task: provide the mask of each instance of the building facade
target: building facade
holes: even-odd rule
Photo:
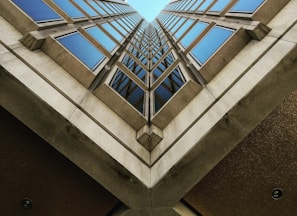
[[[62,155],[64,161],[71,161],[73,170],[81,170],[86,179],[99,187],[100,207],[96,208],[96,202],[91,197],[88,203],[93,203],[91,215],[231,215],[266,215],[292,215],[297,209],[292,203],[297,202],[295,182],[297,170],[296,150],[297,144],[296,127],[297,51],[296,0],[176,0],[169,3],[152,23],[148,23],[126,1],[114,0],[99,1],[95,0],[5,0],[0,2],[1,103],[4,122],[1,137],[1,145],[7,147],[13,133],[5,124],[22,124],[16,132],[27,131],[41,138],[37,141],[54,148],[50,150]],[[262,134],[256,144],[264,142],[262,151],[267,152],[278,142],[291,143],[281,157],[272,154],[269,162],[263,163],[265,156],[257,154],[258,162],[239,160],[247,156],[244,152],[233,153],[245,149],[255,154],[253,147],[249,147],[258,133]],[[71,213],[67,209],[81,209],[69,198],[69,207],[54,201],[57,210],[45,210],[51,215],[81,215],[78,210]],[[4,185],[11,184],[9,164],[5,163],[15,150],[2,147],[2,168]],[[34,214],[45,214],[34,199],[19,197],[22,202],[21,211],[30,211]],[[272,136],[270,131],[281,131],[289,137],[277,141],[265,142],[260,138]],[[213,182],[217,173],[219,178],[228,179],[236,186],[236,176],[241,176],[243,180],[233,190],[227,181],[223,184]],[[276,159],[291,168],[279,173],[282,179],[276,181],[271,169],[278,170],[282,166],[272,160]],[[230,167],[232,163],[249,164],[235,175],[221,170],[236,170],[241,167]],[[267,129],[268,122],[274,119],[280,118],[274,128]],[[253,183],[261,181],[266,177],[267,185],[260,188]],[[263,166],[262,178],[259,169],[252,175],[255,164]],[[4,215],[16,215],[8,207],[3,209]],[[252,201],[247,198],[258,191],[262,194]],[[12,193],[9,207],[20,194]],[[227,194],[219,197],[216,187]],[[20,181],[16,183],[22,188],[25,181]],[[280,128],[281,122],[286,122],[286,127]],[[19,167],[18,156],[14,166]],[[28,190],[23,196],[31,197]],[[289,110],[287,118],[281,118]],[[47,191],[40,186],[42,192]]]

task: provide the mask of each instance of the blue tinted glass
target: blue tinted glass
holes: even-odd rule
[[[97,27],[92,27],[85,30],[91,35],[102,45],[109,51],[111,52],[116,46],[115,42],[108,37],[102,30]]]
[[[118,31],[124,34],[128,33],[127,32],[124,28],[119,25],[116,21],[112,21],[111,24],[118,29]]]
[[[114,13],[112,14],[117,14],[118,12],[113,5],[114,4],[108,3],[106,1],[106,6],[110,8],[110,10]]]
[[[118,70],[114,76],[112,83],[110,84],[115,91],[116,91],[132,105],[136,108],[139,112],[144,113],[144,109],[143,105],[144,101],[144,91],[139,87],[125,74],[122,71]]]
[[[107,13],[93,1],[91,0],[89,0],[88,3],[94,7],[101,15],[106,15]]]
[[[79,7],[80,7],[90,16],[98,16],[98,15],[87,3],[82,0],[74,0],[75,3],[79,5]]]
[[[70,0],[53,0],[62,10],[72,18],[77,18],[86,17],[70,2],[68,1]]]
[[[185,20],[185,18],[181,18],[173,27],[170,31],[173,33],[178,29]]]
[[[184,23],[182,27],[175,33],[175,38],[179,38],[191,25],[194,21],[191,19],[190,19],[185,22],[187,23]]]
[[[94,70],[98,65],[103,58],[104,57],[102,53],[98,50],[85,38],[80,34],[76,32],[72,34],[59,38],[56,39],[73,54],[92,70]]]
[[[48,21],[61,20],[62,18],[53,10],[45,3],[41,0],[13,0],[14,3],[19,7],[35,21],[38,22],[44,22]]]
[[[208,25],[207,23],[202,22],[198,22],[183,38],[181,41],[181,43],[184,47],[188,47],[203,31]]]
[[[113,14],[113,13],[103,2],[99,1],[97,1],[98,4],[106,11],[107,11],[108,14]]]
[[[205,2],[199,7],[198,11],[203,11],[207,9],[213,1],[214,0],[205,0]]]
[[[232,1],[230,0],[218,0],[211,8],[209,11],[221,11]]]
[[[158,112],[159,109],[176,93],[184,83],[184,79],[180,72],[181,71],[177,68],[175,68],[171,74],[158,86],[154,92],[155,100],[155,112]]]
[[[265,1],[263,0],[252,0],[254,1],[248,0],[239,0],[232,8],[230,11],[231,12],[241,12],[252,13]]]
[[[122,42],[123,36],[116,31],[110,24],[106,23],[105,23],[101,25],[103,26],[102,27],[108,32],[116,39],[120,42],[121,40]]]
[[[196,10],[199,5],[200,7],[200,5],[202,2],[202,0],[198,0],[190,9],[190,11],[192,11]]]
[[[231,30],[219,27],[214,27],[209,31],[193,49],[191,52],[199,62],[200,64],[204,64],[213,54],[232,34],[234,32]]]

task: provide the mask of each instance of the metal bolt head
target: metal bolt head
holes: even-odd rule
[[[272,194],[272,198],[275,200],[277,200],[281,198],[283,194],[283,190],[280,188],[275,188],[274,190],[273,188]]]
[[[24,198],[21,202],[21,204],[24,210],[25,209],[31,209],[32,207],[32,200],[28,198]]]

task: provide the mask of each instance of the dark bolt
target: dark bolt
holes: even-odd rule
[[[273,188],[272,194],[272,198],[276,200],[280,199],[281,198],[283,194],[283,190],[279,188],[275,188],[274,190]]]
[[[21,203],[23,208],[25,209],[29,209],[32,208],[32,200],[28,198],[24,198]]]

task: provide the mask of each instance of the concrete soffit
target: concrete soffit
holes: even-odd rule
[[[13,43],[0,36],[0,101],[2,106],[23,122],[40,136],[62,153],[132,209],[143,209],[153,208],[156,215],[166,211],[173,215],[183,215],[181,210],[171,210],[178,207],[179,200],[223,158],[292,91],[297,89],[297,29],[295,12],[297,7],[297,0],[292,0],[268,25],[272,30],[267,36],[260,41],[251,41],[240,52],[188,105],[163,131],[163,139],[150,153],[144,147],[137,147],[136,132],[119,118],[102,103],[80,85],[75,85],[66,87],[64,83],[55,83],[56,74],[46,75],[40,69],[43,63],[47,63],[51,67],[55,67],[41,51],[29,52],[18,42]],[[121,215],[139,215],[137,210],[130,210]],[[32,59],[39,55],[44,55],[36,66]],[[69,83],[75,83],[75,79],[69,78]],[[103,107],[100,112],[95,107]],[[67,76],[63,70],[61,76]],[[77,91],[70,95],[69,91]],[[153,210],[148,210],[148,216]],[[1,19],[1,24],[6,22]],[[120,129],[113,126],[118,125]],[[111,120],[105,117],[110,116]]]

